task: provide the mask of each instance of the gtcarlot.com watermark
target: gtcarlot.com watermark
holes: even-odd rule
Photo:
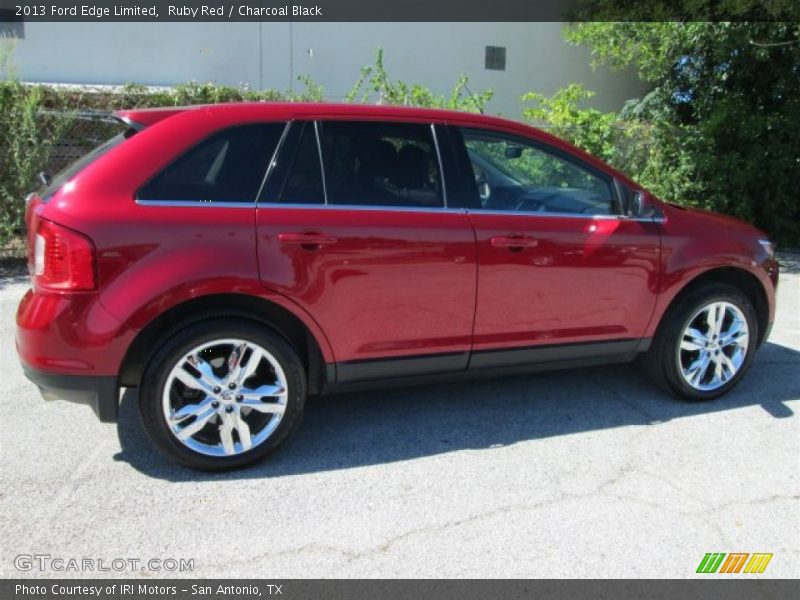
[[[131,557],[99,558],[95,557],[71,557],[55,556],[48,554],[19,554],[14,559],[14,566],[19,571],[60,572],[75,572],[79,573],[90,572],[194,572],[194,559],[176,558],[150,558],[146,559]]]

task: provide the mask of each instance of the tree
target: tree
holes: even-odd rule
[[[578,23],[567,30],[567,40],[590,47],[595,61],[617,69],[634,67],[652,89],[645,97],[628,105],[621,115],[622,119],[650,122],[654,148],[637,177],[663,199],[729,213],[754,222],[783,244],[800,247],[800,55],[800,22],[595,22]],[[596,19],[603,15],[605,2],[595,2]],[[695,0],[697,6],[708,8],[715,2]],[[758,2],[748,2],[749,10],[759,9]]]

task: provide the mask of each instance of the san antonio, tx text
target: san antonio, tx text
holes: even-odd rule
[[[66,596],[72,598],[86,596],[91,596],[95,597],[121,595],[176,596],[180,587],[173,585],[133,584],[86,585],[53,584],[49,585],[35,585],[15,584],[15,595],[19,596],[32,595],[42,597],[46,597],[48,593],[53,596]],[[211,596],[256,597],[283,595],[282,585],[274,584],[253,585],[249,584],[237,585],[223,585],[211,586],[194,584],[180,588],[181,592],[197,595]]]

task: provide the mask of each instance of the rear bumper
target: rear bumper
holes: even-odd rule
[[[113,376],[100,376],[66,375],[43,372],[23,365],[24,375],[38,387],[44,400],[55,400],[59,399],[90,406],[100,421],[109,423],[117,421],[118,411],[118,391],[117,378]]]
[[[125,327],[101,305],[98,293],[52,294],[29,290],[20,302],[17,313],[16,347],[20,358],[24,366],[48,373],[76,376],[115,376],[119,373],[123,358],[137,331]]]

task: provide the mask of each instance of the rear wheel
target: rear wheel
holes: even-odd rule
[[[178,332],[159,349],[145,370],[140,395],[140,413],[144,427],[160,450],[181,464],[201,470],[223,470],[244,467],[262,459],[280,446],[299,425],[305,401],[304,371],[296,351],[284,338],[254,323],[238,319],[210,319],[201,321]]]
[[[650,350],[644,358],[648,372],[658,384],[685,399],[698,401],[715,398],[727,392],[739,382],[749,366],[755,351],[758,337],[757,322],[752,304],[739,289],[725,284],[709,284],[690,292],[675,305],[661,325]]]

